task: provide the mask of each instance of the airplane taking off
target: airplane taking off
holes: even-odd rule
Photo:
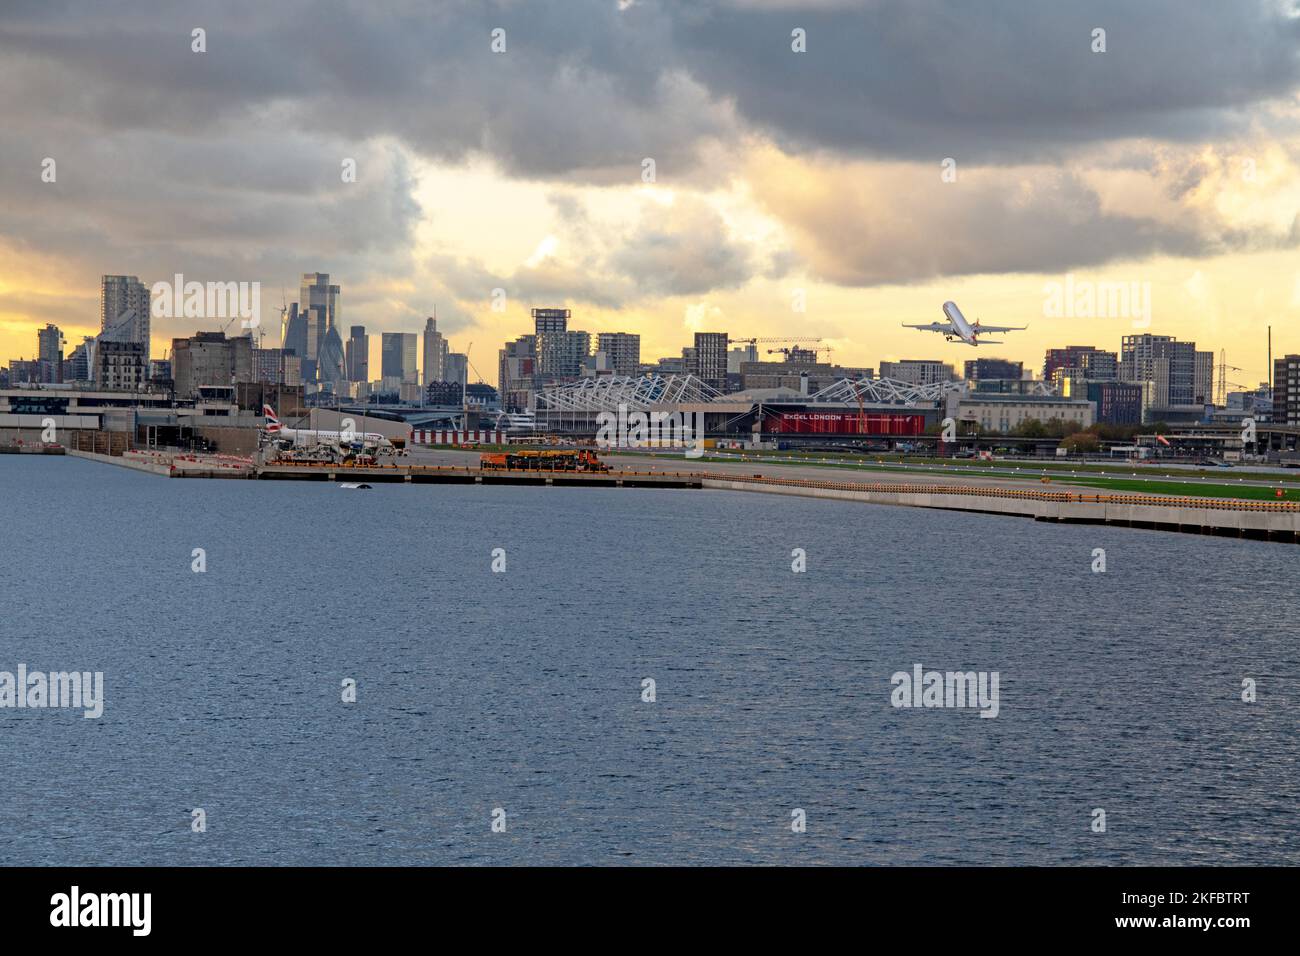
[[[903,323],[904,327],[942,333],[949,342],[956,338],[971,346],[995,344],[1004,344],[1000,342],[978,339],[981,334],[1023,330],[1028,327],[1012,327],[982,326],[977,319],[973,324],[967,321],[954,302],[948,301],[943,304],[942,309],[948,321],[944,323],[913,324]]]
[[[343,432],[336,431],[293,429],[284,427],[270,406],[264,405],[263,414],[267,421],[265,432],[272,441],[283,441],[296,446],[323,444],[339,446],[348,446],[359,449],[372,447],[393,449],[392,442],[385,436],[379,433],[367,433],[352,432],[347,434],[346,439]]]

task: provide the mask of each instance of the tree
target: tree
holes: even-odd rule
[[[1077,429],[1075,424],[1057,417],[1053,417],[1046,422],[1044,426],[1048,437],[1062,438],[1075,433]]]
[[[1023,420],[1011,430],[1011,434],[1016,437],[1033,438],[1041,438],[1048,437],[1047,433],[1047,429],[1042,422],[1037,419],[1030,418]]]
[[[1065,437],[1062,441],[1060,447],[1065,448],[1068,453],[1073,454],[1095,453],[1099,450],[1100,444],[1097,435],[1085,431],[1072,434]]]

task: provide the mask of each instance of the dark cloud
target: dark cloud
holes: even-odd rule
[[[357,182],[343,183],[337,142],[282,137],[268,130],[213,136],[202,143],[155,130],[84,142],[68,130],[56,129],[40,143],[26,138],[6,155],[14,164],[0,180],[0,243],[18,254],[49,260],[57,279],[82,301],[80,314],[43,307],[32,314],[78,326],[98,325],[97,282],[101,273],[135,274],[150,283],[180,274],[197,281],[260,281],[263,317],[278,313],[283,296],[296,301],[298,276],[305,271],[323,271],[344,277],[344,317],[381,319],[395,312],[380,299],[371,310],[358,312],[360,285],[404,277],[410,270],[414,228],[420,217],[404,152],[381,144],[363,144],[352,150],[358,166]],[[41,162],[46,154],[56,161],[57,181],[41,182]],[[159,334],[189,334],[193,328],[154,323]],[[16,311],[20,303],[6,296],[5,308]]]
[[[1254,117],[1249,107],[1296,89],[1298,20],[1276,2],[1226,4],[1212,0],[1096,0],[1086,6],[1001,0],[876,0],[847,4],[637,2],[625,10],[612,0],[517,3],[314,0],[142,3],[125,0],[7,0],[0,24],[0,241],[37,256],[62,258],[72,272],[260,279],[272,287],[309,268],[346,275],[357,302],[380,318],[424,313],[425,289],[404,296],[377,291],[387,280],[423,275],[409,255],[419,216],[405,151],[448,163],[486,154],[508,174],[547,182],[636,183],[644,156],[655,158],[661,183],[708,175],[709,150],[738,153],[756,131],[791,152],[830,153],[845,161],[876,157],[1010,164],[1068,153],[1087,143],[1134,136],[1191,140],[1233,132]],[[753,274],[780,275],[792,265],[787,254],[757,263],[715,218],[696,210],[688,228],[651,218],[619,230],[579,220],[574,212],[566,256],[495,280],[526,296],[563,296],[605,305],[740,286]],[[917,271],[1020,268],[1100,255],[1208,250],[1191,228],[1162,229],[1092,211],[1072,236],[1010,214],[989,197],[966,218],[940,222],[939,252],[871,240],[873,208],[858,222],[820,216],[836,228],[815,244],[840,248],[824,274],[850,282],[882,273],[868,259],[932,263]],[[457,265],[442,291],[464,302],[480,302],[484,277]],[[47,155],[59,161],[59,182],[40,183],[38,164]],[[358,159],[358,183],[341,184],[338,165],[344,156]],[[1108,53],[1089,52],[1090,31],[1106,28]],[[792,28],[808,30],[808,53],[790,52]],[[207,53],[191,52],[191,29],[206,29]],[[505,29],[507,53],[491,52],[491,31]],[[1065,182],[1058,197],[1066,205],[1087,202]],[[796,230],[820,217],[786,208]]]
[[[490,155],[508,171],[525,176],[636,181],[642,157],[653,156],[664,168],[681,170],[694,166],[700,141],[731,132],[728,109],[714,101],[673,56],[670,19],[663,8],[639,6],[621,12],[614,2],[498,3],[385,3],[291,0],[269,4],[170,4],[162,12],[112,0],[93,4],[54,4],[14,10],[0,26],[1,76],[10,111],[33,118],[58,118],[116,134],[125,129],[164,129],[201,135],[216,125],[265,124],[270,118],[291,132],[359,139],[392,135],[429,158],[457,161],[476,151]],[[190,30],[199,25],[206,30],[207,53],[191,52]],[[492,31],[505,30],[505,53],[492,52]]]
[[[10,4],[0,35],[7,112],[109,130],[160,129],[200,136],[215,125],[275,122],[298,132],[357,138],[393,135],[427,156],[454,161],[481,150],[519,176],[635,179],[643,155],[680,171],[696,162],[701,141],[736,135],[732,109],[791,148],[823,148],[906,157],[960,156],[967,161],[1025,161],[1027,152],[1119,136],[1193,137],[1241,122],[1234,110],[1295,88],[1300,22],[1272,1],[1228,4],[1211,0],[1099,0],[1083,5],[996,0],[886,0],[842,5],[640,2],[623,11],[611,0],[534,3],[370,3],[341,0],[167,4],[164,8],[109,1]],[[208,53],[190,52],[190,29],[206,28]],[[792,28],[807,30],[808,52],[790,52]],[[1091,30],[1106,28],[1107,53],[1091,53]],[[489,39],[494,28],[506,30],[506,53],[492,53]]]
[[[1027,3],[1020,0],[873,0],[863,3],[780,8],[773,4],[682,5],[674,24],[677,51],[714,95],[733,98],[742,117],[769,132],[788,149],[829,148],[856,154],[930,160],[951,155],[969,162],[1021,162],[1061,153],[1080,143],[1136,136],[1182,140],[1242,130],[1248,120],[1237,110],[1265,99],[1290,95],[1300,79],[1300,19],[1272,0],[1226,4],[1217,0],[1092,0],[1088,3]],[[807,53],[791,52],[791,30],[806,30]],[[1106,52],[1092,52],[1093,28],[1105,29]]]
[[[113,257],[148,272],[174,262],[194,270],[237,261],[258,272],[298,260],[305,248],[326,259],[396,254],[408,242],[421,211],[412,198],[413,183],[403,152],[377,144],[347,144],[358,168],[356,182],[342,181],[342,143],[282,137],[265,129],[213,136],[201,142],[164,133],[140,131],[131,135],[85,140],[60,127],[38,141],[27,136],[6,153],[6,175],[0,178],[1,230],[36,247],[53,246],[72,256]],[[42,161],[47,157],[56,161],[56,182],[41,181]]]

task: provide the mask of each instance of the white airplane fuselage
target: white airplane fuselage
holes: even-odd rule
[[[267,431],[273,439],[290,441],[297,447],[324,444],[336,445],[343,444],[359,444],[369,447],[392,447],[391,442],[386,436],[378,433],[344,433],[337,431],[296,429],[281,427],[277,431]]]
[[[957,305],[952,301],[946,301],[942,307],[942,311],[952,324],[957,335],[961,340],[971,345],[977,345],[977,334],[975,329],[964,317]],[[952,336],[947,336],[951,340]]]
[[[950,300],[943,303],[942,310],[946,321],[918,324],[902,323],[904,327],[942,334],[948,342],[958,340],[974,348],[980,345],[999,345],[1004,343],[979,338],[984,335],[1023,330],[1027,326],[984,326],[978,320],[974,323],[967,321],[955,302]]]
[[[270,440],[278,442],[288,442],[297,447],[325,444],[336,446],[349,446],[355,448],[393,448],[392,442],[385,436],[379,433],[370,433],[344,432],[335,430],[297,429],[285,427],[269,405],[264,405],[263,412],[266,422],[263,432]]]

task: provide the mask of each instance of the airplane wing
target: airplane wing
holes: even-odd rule
[[[937,332],[953,333],[953,327],[948,323],[939,323],[920,324],[914,324],[902,323],[902,326],[912,328]]]
[[[1024,330],[1028,327],[1000,327],[981,324],[975,327],[975,331],[980,334],[989,333],[995,333]]]

